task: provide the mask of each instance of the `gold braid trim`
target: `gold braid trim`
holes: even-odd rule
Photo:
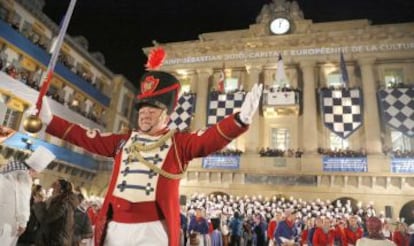
[[[146,152],[154,149],[159,147],[165,143],[168,139],[172,137],[175,132],[175,130],[171,130],[160,138],[154,143],[149,145],[145,145],[140,143],[133,143],[131,147],[131,150],[134,151],[141,151]]]
[[[61,139],[64,140],[65,140],[65,139],[70,131],[74,126],[74,124],[71,124],[65,131]]]
[[[177,147],[175,140],[175,139],[173,136],[172,139],[174,147],[176,158],[179,163],[179,166],[181,173],[182,171],[183,176],[186,171],[186,169],[183,169],[183,166],[180,158],[179,157]]]
[[[218,131],[219,134],[224,138],[230,142],[233,140],[233,139],[224,134],[219,125],[218,123],[216,126],[216,127]]]
[[[128,156],[128,159],[136,159],[150,169],[159,174],[167,178],[172,179],[179,179],[183,178],[184,174],[184,172],[179,174],[176,174],[170,173],[151,163],[145,160],[143,156],[142,156],[140,152],[146,152],[154,149],[159,147],[164,144],[168,139],[172,137],[175,132],[173,129],[172,131],[170,131],[159,139],[158,141],[153,144],[149,145],[145,145],[138,143],[134,143],[130,148],[131,152]],[[181,165],[180,159],[177,157],[178,161],[180,162],[179,165]],[[175,145],[175,141],[173,140],[173,141]],[[179,168],[182,169],[182,167]],[[177,151],[176,154],[177,156]]]

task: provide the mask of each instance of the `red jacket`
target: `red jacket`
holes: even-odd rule
[[[406,235],[403,234],[399,231],[394,231],[393,234],[392,238],[394,243],[398,246],[408,246],[409,244],[409,239],[408,235],[404,234]]]
[[[356,241],[361,238],[362,238],[363,234],[363,229],[360,227],[357,228],[355,232],[353,231],[348,227],[346,229],[345,227],[346,239],[348,244],[351,244],[356,245]]]
[[[99,131],[87,129],[58,117],[54,116],[46,130],[50,134],[76,145],[82,147],[90,152],[105,156],[114,158],[114,165],[111,178],[104,202],[97,219],[95,231],[95,244],[99,245],[103,244],[106,230],[107,219],[109,209],[113,210],[112,219],[119,222],[130,223],[136,223],[160,220],[165,219],[167,227],[167,233],[170,246],[178,246],[180,237],[179,202],[179,179],[172,179],[159,175],[155,191],[155,201],[151,202],[131,202],[113,195],[117,186],[117,180],[118,176],[121,172],[120,168],[122,164],[122,156],[126,154],[121,145],[122,142],[127,142],[131,136],[132,132],[125,134],[101,134]],[[194,158],[206,156],[219,150],[226,146],[230,141],[246,131],[249,127],[240,127],[236,122],[233,114],[215,125],[207,129],[203,134],[191,133],[185,133],[175,132],[172,138],[173,143],[170,147],[162,164],[162,170],[175,174],[180,174],[186,169],[189,162]]]
[[[309,229],[304,229],[302,232],[301,236],[300,245],[307,245],[308,243],[307,239],[308,240]]]
[[[267,237],[270,241],[271,238],[273,241],[275,230],[276,232],[277,225],[277,221],[274,219],[273,219],[269,222],[267,232]]]
[[[333,246],[334,244],[334,240],[335,234],[333,230],[329,230],[328,233],[324,233],[323,229],[321,228],[317,228],[313,236],[313,241],[312,239],[313,246]]]
[[[343,246],[348,246],[347,236],[346,233],[346,228],[341,229],[340,226],[335,226],[335,240],[341,243],[340,245]]]

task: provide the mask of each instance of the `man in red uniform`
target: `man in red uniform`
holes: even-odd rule
[[[334,244],[335,233],[333,229],[331,227],[331,222],[329,218],[325,217],[322,221],[322,226],[317,228],[316,228],[312,241],[312,245],[319,246],[333,246]]]
[[[191,133],[176,132],[168,129],[169,114],[173,111],[176,104],[180,85],[178,80],[169,73],[158,71],[149,71],[141,78],[141,90],[138,96],[137,110],[138,110],[137,129],[124,134],[101,133],[96,130],[86,129],[80,126],[48,113],[47,102],[39,115],[47,125],[46,132],[64,140],[84,148],[90,152],[114,158],[114,165],[111,178],[104,203],[97,219],[95,231],[96,245],[179,245],[180,230],[179,201],[179,181],[182,177],[189,162],[194,158],[206,156],[221,149],[237,137],[246,131],[258,106],[262,91],[262,85],[254,85],[251,91],[247,95],[239,113],[231,115],[203,132]]]
[[[268,225],[267,232],[267,237],[269,241],[269,245],[273,245],[277,244],[274,242],[274,236],[277,226],[278,222],[281,221],[282,217],[282,213],[280,211],[276,211],[274,214],[274,216],[270,221]]]
[[[345,230],[346,234],[346,240],[349,246],[350,245],[355,245],[357,240],[363,237],[363,230],[361,226],[359,226],[358,221],[358,217],[354,215],[353,215],[349,217],[348,222],[348,226]]]

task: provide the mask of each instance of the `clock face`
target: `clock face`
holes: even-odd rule
[[[290,23],[287,19],[283,18],[275,18],[277,19],[272,20],[270,24],[270,31],[274,34],[284,34],[288,32],[290,28]]]

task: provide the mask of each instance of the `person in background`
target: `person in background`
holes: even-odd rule
[[[335,245],[339,245],[346,246],[348,245],[346,234],[346,230],[345,229],[346,223],[344,220],[340,219],[339,219],[336,224],[334,229],[335,237]]]
[[[398,246],[408,246],[409,244],[409,236],[407,232],[407,227],[405,223],[400,221],[399,220],[396,224],[393,234],[392,239],[394,243]]]
[[[331,222],[329,218],[325,216],[322,220],[322,227],[320,227],[316,228],[313,238],[312,245],[317,246],[332,246],[334,245],[335,233],[333,229],[331,227]]]
[[[188,221],[187,217],[185,213],[185,211],[181,211],[180,214],[180,225],[181,231],[180,236],[181,234],[181,240],[180,245],[185,246],[187,242],[187,231]]]
[[[300,245],[305,246],[309,246],[308,240],[309,230],[313,227],[314,221],[313,223],[313,218],[309,217],[311,218],[306,218],[304,229],[301,234],[300,243]]]
[[[269,241],[269,246],[271,246],[275,245],[274,238],[274,234],[276,230],[278,222],[282,219],[282,213],[278,211],[274,213],[274,216],[270,221],[268,225],[267,232],[267,237]]]
[[[220,219],[218,218],[213,218],[211,221],[213,227],[213,231],[211,234],[211,246],[223,246],[223,241],[220,225]]]
[[[34,201],[33,208],[34,212],[40,223],[39,237],[36,243],[37,246],[55,246],[72,245],[72,238],[74,231],[74,211],[78,204],[77,198],[72,190],[73,188],[71,183],[63,179],[57,179],[52,185],[53,191],[49,201],[44,202],[36,199]]]
[[[389,219],[385,218],[384,221],[383,225],[382,232],[385,238],[392,241],[392,231],[390,227]],[[414,246],[414,243],[413,244]]]
[[[209,228],[207,220],[203,217],[201,208],[197,208],[195,212],[195,215],[191,217],[190,222],[188,228],[188,232],[190,236],[190,245],[196,245],[205,246],[207,245],[207,241],[208,233]],[[194,243],[198,241],[198,244]]]
[[[30,203],[32,184],[32,177],[43,170],[51,161],[55,159],[55,155],[47,149],[41,146],[33,152],[29,158],[25,159],[25,155],[21,158],[14,157],[10,159],[0,172],[0,244],[3,246],[16,245],[19,236],[22,235],[26,228],[30,215]]]
[[[28,221],[26,229],[23,234],[19,237],[17,245],[19,246],[23,246],[34,245],[37,237],[37,233],[40,226],[39,222],[34,213],[33,210],[32,206],[35,198],[39,200],[44,200],[46,195],[41,185],[33,185],[32,192],[30,200],[30,214],[29,221]]]
[[[293,211],[289,209],[288,208],[285,212],[285,220],[283,220],[279,222],[275,232],[274,238],[276,243],[277,241],[277,245],[286,245],[293,244],[294,242],[295,236],[294,225],[296,218],[296,216],[295,211]]]
[[[246,218],[244,221],[243,226],[243,246],[249,246],[253,245],[253,237],[252,226],[252,222],[250,218]]]
[[[84,196],[80,193],[76,194],[76,195],[78,199],[78,205],[76,208],[74,212],[74,233],[72,239],[72,245],[75,246],[86,246],[87,240],[93,237],[93,232],[90,220],[87,214],[85,207],[84,200]]]
[[[240,246],[241,244],[241,240],[242,232],[243,222],[240,216],[239,212],[236,211],[233,216],[233,217],[230,222],[229,225],[231,235],[230,244],[232,246]]]
[[[99,213],[99,208],[98,201],[97,201],[94,200],[89,202],[90,204],[88,208],[87,209],[87,213],[90,220],[92,226],[94,226],[96,221],[97,214]]]
[[[364,231],[362,227],[358,224],[358,217],[355,215],[353,215],[348,218],[348,225],[345,230],[346,234],[346,242],[351,245],[355,245],[357,240],[361,238],[363,235]]]
[[[396,244],[389,240],[384,237],[381,231],[382,231],[382,224],[380,219],[376,217],[372,216],[367,219],[366,222],[367,233],[368,233],[367,237],[365,237],[361,238],[356,241],[356,246],[395,246]]]
[[[309,230],[308,235],[308,246],[313,246],[313,237],[316,230],[318,228],[322,227],[323,221],[321,217],[319,216],[317,216],[314,220],[314,224],[312,228]]]
[[[254,216],[254,222],[253,229],[256,246],[265,246],[265,241],[266,243],[265,237],[267,230],[266,225],[265,225],[263,216],[259,213]]]

